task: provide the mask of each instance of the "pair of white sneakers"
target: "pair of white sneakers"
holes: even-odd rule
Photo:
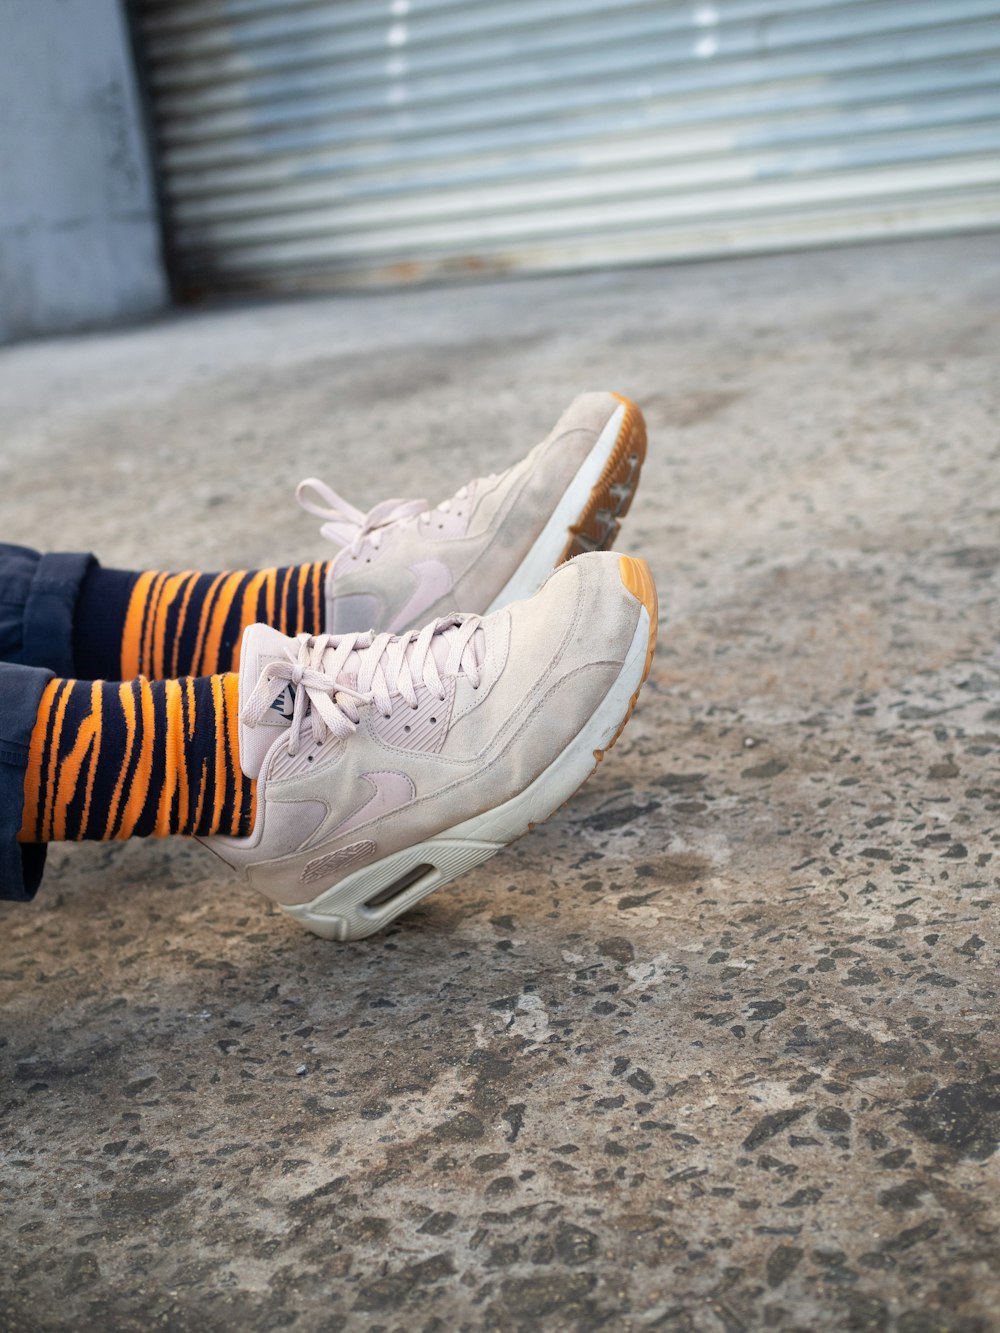
[[[300,503],[325,520],[322,532],[342,548],[331,566],[326,589],[328,633],[289,639],[264,624],[248,627],[241,643],[239,744],[242,769],[258,783],[256,825],[248,838],[212,837],[206,843],[243,878],[320,937],[358,940],[380,928],[438,886],[479,864],[555,812],[583,783],[625,726],[651,664],[657,625],[656,593],[643,561],[607,553],[635,491],[646,448],[644,419],[636,405],[612,393],[589,393],[576,399],[546,439],[513,468],[472,482],[433,510],[425,501],[386,500],[364,515],[315,478],[300,485]]]

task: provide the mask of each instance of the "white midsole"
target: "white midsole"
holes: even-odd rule
[[[555,566],[567,543],[567,533],[572,524],[577,521],[602,474],[617,440],[626,410],[622,403],[609,419],[588,456],[567,488],[539,536],[509,581],[493,600],[485,614],[533,595]]]
[[[502,804],[351,874],[308,903],[283,906],[282,910],[315,933],[331,940],[359,939],[378,930],[437,887],[490,857],[556,811],[590,775],[597,763],[596,751],[604,751],[622,724],[632,698],[641,685],[650,636],[650,615],[643,606],[629,650],[617,678],[591,717],[562,753],[525,789]],[[427,871],[413,885],[381,906],[367,907],[368,901],[418,867],[427,865]]]

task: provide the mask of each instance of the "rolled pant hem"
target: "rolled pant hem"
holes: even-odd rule
[[[83,580],[97,562],[92,555],[81,553],[40,554],[30,548],[0,543],[0,899],[28,901],[34,897],[42,878],[46,852],[44,844],[21,844],[16,841],[23,815],[25,778],[31,738],[43,690],[54,675],[74,677],[73,620]]]
[[[20,844],[17,839],[23,816],[25,775],[29,756],[29,745],[42,695],[53,674],[50,670],[20,664],[0,663],[0,899],[29,902],[35,895],[42,879],[47,847],[43,844]]]

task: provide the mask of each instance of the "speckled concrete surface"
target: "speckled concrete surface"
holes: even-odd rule
[[[983,238],[190,315],[127,333],[23,346],[0,356],[1,529],[7,538],[55,548],[93,547],[110,563],[216,567],[316,555],[313,527],[289,502],[298,476],[318,472],[365,504],[387,494],[441,494],[520,455],[580,387],[617,386],[646,407],[652,452],[622,546],[650,558],[663,596],[661,646],[639,711],[589,786],[550,823],[372,940],[340,948],[310,937],[228,883],[205,851],[183,843],[57,848],[35,905],[2,905],[2,1330],[342,1330],[882,1330],[977,1333],[1000,1327],[998,977],[1000,445],[1000,242]]]

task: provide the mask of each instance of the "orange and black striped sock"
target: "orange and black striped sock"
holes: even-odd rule
[[[238,675],[228,674],[153,682],[143,677],[123,683],[53,679],[43,693],[30,742],[20,841],[29,842],[219,833],[245,835],[253,829],[255,786],[241,771],[238,750]]]
[[[73,645],[75,670],[80,678],[128,680],[141,675],[160,681],[188,675],[203,676],[237,669],[241,634],[248,624],[263,622],[288,635],[323,633],[325,614],[325,585],[328,561],[286,567],[216,573],[131,572],[93,567],[81,587],[74,614]]]

